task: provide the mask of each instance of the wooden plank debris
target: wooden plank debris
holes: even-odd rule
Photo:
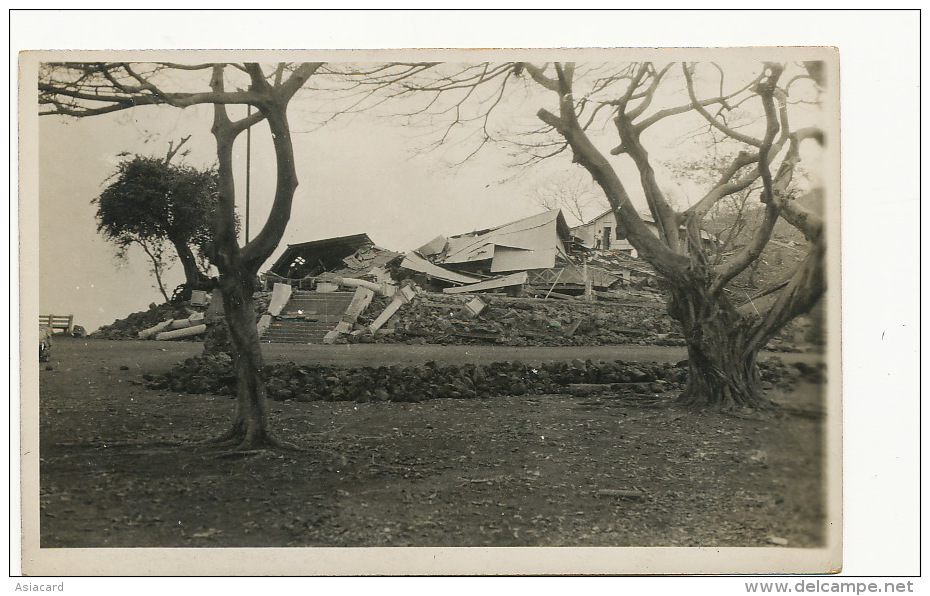
[[[499,278],[491,279],[463,286],[443,289],[443,293],[450,294],[454,294],[483,291],[521,285],[525,284],[527,280],[527,275],[526,271],[512,274]]]

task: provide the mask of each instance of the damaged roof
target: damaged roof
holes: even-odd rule
[[[378,266],[382,266],[400,254],[377,247],[366,233],[330,238],[290,245],[270,269],[271,273],[287,278],[298,279],[309,276],[314,276],[324,272],[340,272],[346,277],[363,274]]]
[[[414,252],[410,252],[405,255],[404,259],[401,263],[401,267],[428,275],[431,277],[452,283],[461,284],[471,284],[480,281],[480,278],[470,276],[451,271],[434,264],[420,256]]]
[[[564,243],[571,238],[569,229],[560,210],[556,209],[486,230],[450,237],[446,246],[445,256],[441,259],[441,263],[447,265],[486,260],[491,260],[491,272],[500,272],[554,267],[556,255],[564,255],[566,252]]]

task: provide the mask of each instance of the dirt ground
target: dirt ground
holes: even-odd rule
[[[269,402],[272,428],[304,450],[232,455],[197,443],[225,431],[235,407],[232,398],[149,390],[139,383],[142,374],[160,372],[201,350],[199,344],[63,339],[55,342],[50,371],[40,363],[40,514],[42,547],[470,546],[822,546],[825,530],[822,387],[803,383],[794,392],[770,396],[789,407],[775,413],[745,417],[691,412],[672,406],[670,394],[657,402],[612,396],[582,397],[555,395],[463,400],[439,399],[417,403]],[[465,358],[532,361],[563,358],[637,358],[609,347],[595,354],[588,348],[492,349],[473,347],[358,346],[319,347],[340,363],[437,360],[455,362]],[[319,358],[319,352],[273,346],[266,350],[268,361]],[[675,348],[650,348],[641,360],[680,360],[684,352]],[[815,354],[793,356],[811,362]]]

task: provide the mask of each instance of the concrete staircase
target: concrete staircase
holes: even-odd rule
[[[342,318],[353,297],[353,292],[326,292],[294,291],[289,301],[283,308],[279,317],[275,318],[261,338],[262,343],[321,344],[324,336],[335,327]]]

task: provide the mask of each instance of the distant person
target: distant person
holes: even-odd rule
[[[50,352],[52,341],[52,331],[51,327],[39,325],[39,362],[48,362],[50,359]]]

